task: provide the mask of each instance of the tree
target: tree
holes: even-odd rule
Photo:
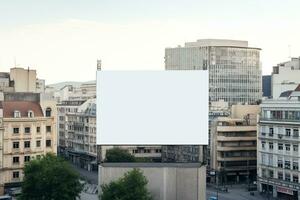
[[[123,149],[119,148],[114,148],[107,150],[106,155],[106,162],[135,162],[135,157],[132,155],[127,151]]]
[[[137,169],[134,169],[124,174],[124,177],[122,177],[116,181],[113,181],[108,184],[101,185],[102,193],[100,196],[102,200],[151,200],[153,199],[148,190],[146,186],[148,182],[146,178],[141,171]]]
[[[26,164],[24,170],[24,179],[22,185],[22,193],[20,197],[21,200],[57,200],[61,199],[68,200],[74,200],[78,197],[84,186],[80,182],[80,178],[77,172],[64,160],[52,154],[48,154],[39,159],[35,159]]]

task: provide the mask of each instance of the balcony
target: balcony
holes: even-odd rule
[[[254,136],[237,137],[231,137],[221,136],[217,136],[217,140],[220,141],[256,141],[256,137]]]
[[[250,131],[248,132],[253,131],[257,131],[257,127],[255,126],[218,126],[217,129],[218,132],[243,132]]]
[[[243,146],[237,146],[231,147],[217,146],[217,151],[235,151],[239,150],[244,151],[251,150],[255,150],[258,148],[255,146],[245,146],[247,147]]]

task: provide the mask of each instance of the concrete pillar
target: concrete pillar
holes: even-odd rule
[[[273,197],[276,198],[277,198],[277,193],[276,186],[273,186]]]
[[[4,185],[2,184],[0,184],[0,195],[4,195]]]

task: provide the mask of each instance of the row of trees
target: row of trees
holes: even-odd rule
[[[69,163],[63,159],[52,154],[47,154],[41,158],[30,161],[25,165],[24,172],[24,179],[22,185],[22,192],[18,199],[23,200],[75,200],[79,198],[84,185],[80,178],[79,174],[75,171]],[[102,192],[100,196],[101,200],[153,200],[146,186],[148,182],[146,178],[139,169],[135,169],[128,172],[122,177],[116,181],[101,186]],[[115,148],[107,152],[107,162],[136,162],[137,160],[127,152],[117,148]]]

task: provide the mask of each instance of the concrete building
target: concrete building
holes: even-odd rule
[[[104,163],[99,166],[99,194],[101,194],[101,188],[100,186],[116,180],[123,176],[125,173],[135,168],[137,168],[141,170],[148,181],[147,187],[151,194],[155,200],[206,200],[206,181],[205,179],[206,167],[198,163],[129,163]]]
[[[4,93],[2,100],[0,101],[1,109],[0,115],[2,115],[0,122],[0,158],[2,158],[0,162],[0,191],[3,192],[3,188],[19,185],[23,178],[23,168],[25,163],[31,160],[39,157],[49,152],[56,154],[57,145],[56,128],[56,107],[54,102],[48,99],[44,100],[40,94],[36,93],[17,93]]]
[[[4,72],[0,72],[0,91],[5,92],[26,92],[39,93],[43,93],[45,90],[45,80],[39,79],[38,80],[36,70],[20,68],[18,67],[14,67],[16,68],[11,68],[9,73]]]
[[[300,84],[300,57],[296,58],[291,58],[291,60],[286,62],[281,63],[276,66],[273,67],[272,78],[272,96],[275,100],[276,99],[280,96],[281,93],[289,90],[292,91]]]
[[[257,162],[258,167],[257,171],[258,177],[258,188],[260,192],[266,193],[270,196],[276,197],[280,199],[300,199],[300,184],[299,180],[300,172],[299,168],[300,154],[299,148],[300,142],[299,132],[300,126],[300,84],[293,92],[284,92],[279,96],[281,98],[264,100],[261,105],[261,112],[258,129],[259,132],[257,146],[258,153]]]
[[[257,116],[259,112],[259,106],[255,105],[233,105],[231,109],[231,113],[230,117],[219,117],[212,122],[211,131],[211,141],[210,145],[211,155],[211,161],[210,166],[212,170],[216,172],[218,184],[235,183],[249,183],[256,179],[256,144]]]
[[[209,82],[210,86],[209,91],[210,101],[216,101],[223,100],[229,103],[229,105],[240,103],[245,103],[252,104],[261,99],[262,95],[261,73],[260,54],[260,48],[255,48],[249,47],[247,41],[229,40],[205,39],[194,42],[187,42],[184,47],[168,48],[165,49],[165,68],[168,70],[209,70]]]

